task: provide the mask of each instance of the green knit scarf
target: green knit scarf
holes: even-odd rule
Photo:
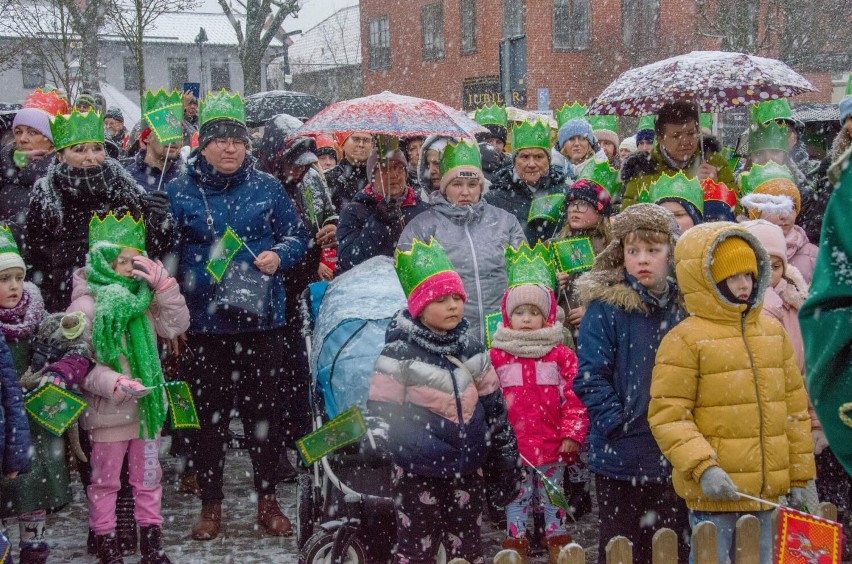
[[[130,375],[147,386],[161,386],[164,382],[155,336],[146,315],[153,296],[151,290],[144,281],[124,277],[113,271],[112,264],[120,253],[121,247],[99,241],[88,254],[86,272],[88,289],[95,298],[95,312],[92,330],[92,342],[98,361],[121,373],[120,355],[126,359],[130,369]],[[141,439],[156,437],[162,428],[166,417],[166,408],[161,389],[156,389],[138,401]]]

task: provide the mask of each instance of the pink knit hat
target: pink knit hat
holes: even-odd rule
[[[462,297],[463,302],[467,300],[467,296],[461,279],[457,272],[453,271],[444,271],[429,277],[424,280],[412,290],[408,298],[408,309],[412,317],[417,318],[429,303],[441,297],[452,294],[456,294]]]
[[[781,228],[774,224],[762,219],[751,220],[740,224],[755,236],[770,256],[778,258],[783,261],[785,273],[787,266],[786,249],[787,249],[785,237]]]
[[[532,305],[538,308],[546,319],[550,317],[551,309],[551,296],[549,291],[543,286],[536,284],[522,284],[508,289],[505,304],[506,315],[510,318],[515,309],[523,305]]]

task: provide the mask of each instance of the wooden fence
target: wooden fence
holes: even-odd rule
[[[739,518],[736,527],[736,560],[730,564],[761,564],[759,544],[760,528],[758,519],[750,514]],[[705,522],[700,524],[692,531],[692,542],[695,549],[694,564],[718,564],[715,524]],[[673,530],[663,528],[655,533],[652,543],[652,564],[678,564],[677,535]],[[607,564],[633,564],[632,544],[627,538],[619,536],[610,539],[606,546]],[[586,564],[586,553],[580,545],[573,543],[561,549],[558,564]],[[521,560],[519,554],[512,550],[503,550],[494,557],[494,564],[520,564]],[[813,514],[831,520],[837,520],[837,508],[829,503],[822,503]],[[590,562],[595,562],[597,549],[593,547]]]

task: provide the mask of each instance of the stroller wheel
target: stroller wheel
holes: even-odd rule
[[[331,564],[331,554],[335,538],[335,534],[332,532],[321,531],[311,537],[305,545],[302,553],[304,557],[300,559],[300,563],[309,564]],[[343,555],[342,564],[366,564],[367,560],[366,551],[356,537],[352,536],[350,541]]]
[[[315,518],[315,506],[313,496],[313,475],[305,473],[300,473],[297,478],[296,519],[296,537],[297,547],[301,550],[314,532]]]

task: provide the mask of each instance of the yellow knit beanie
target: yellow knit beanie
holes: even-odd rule
[[[727,238],[717,245],[714,251],[710,268],[714,283],[718,284],[729,277],[742,272],[751,272],[755,279],[758,277],[757,259],[754,250],[743,238],[732,236]]]

